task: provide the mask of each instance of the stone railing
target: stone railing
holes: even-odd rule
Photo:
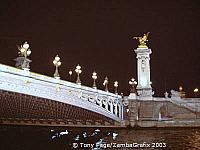
[[[186,108],[195,112],[200,112],[200,99],[198,98],[182,98],[184,99],[178,98],[170,98],[169,100],[173,103],[175,103],[177,105],[182,106]]]
[[[25,70],[23,70],[8,66],[0,64],[0,89],[3,90],[15,92],[30,95],[48,99],[57,101],[69,104],[83,108],[103,115],[117,121],[121,121],[123,118],[123,107],[122,100],[121,96],[108,92],[81,85],[66,81],[38,74]]]

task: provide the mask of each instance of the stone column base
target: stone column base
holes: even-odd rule
[[[153,98],[154,91],[153,93],[152,88],[141,88],[143,89],[138,88],[137,91],[138,95],[138,99],[141,100],[152,100]]]

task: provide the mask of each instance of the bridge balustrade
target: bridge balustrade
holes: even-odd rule
[[[200,112],[200,99],[198,98],[191,98],[177,99],[173,98],[173,100],[171,97],[170,101],[177,104],[178,105],[183,106],[195,112]]]
[[[62,80],[38,74],[23,70],[17,69],[16,68],[0,64],[0,89],[3,90],[8,91],[25,94],[26,95],[30,95],[35,97],[39,97],[52,100],[61,102],[80,107],[100,114],[110,118],[116,121],[121,121],[123,118],[123,108],[122,99],[120,95],[115,94],[108,92],[96,89]]]

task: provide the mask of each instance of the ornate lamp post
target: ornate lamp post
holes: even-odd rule
[[[58,67],[62,66],[61,65],[60,57],[57,55],[56,55],[53,61],[54,66],[56,67],[54,75],[54,78],[59,79],[60,79],[60,77],[58,71]]]
[[[93,84],[93,88],[95,88],[96,90],[97,86],[96,85],[97,73],[95,72],[92,73]]]
[[[23,45],[22,44],[20,48],[18,48],[20,52],[19,51],[19,55],[23,56],[26,60],[27,56],[29,56],[31,54],[31,50],[29,49],[29,45],[26,41]]]
[[[130,82],[129,80],[129,85],[131,85],[131,89],[130,92],[132,93],[136,93],[135,86],[137,83],[134,78],[131,78]]]
[[[115,90],[115,94],[118,94],[117,90],[118,86],[118,81],[115,81],[114,84]]]
[[[23,45],[19,46],[17,46],[17,47],[19,51],[18,53],[19,55],[20,56],[15,59],[16,63],[15,67],[16,66],[18,68],[26,70],[30,70],[28,69],[30,68],[29,63],[32,61],[27,58],[31,53],[31,49],[30,51],[29,44],[26,42],[24,42]]]
[[[76,83],[81,85],[81,81],[79,76],[82,72],[81,67],[79,64],[76,66],[75,72],[77,73],[77,78]]]
[[[199,90],[197,89],[199,88],[195,88],[194,90],[194,94],[196,98],[197,96],[197,94]]]
[[[179,93],[181,98],[185,98],[185,94],[186,95],[184,91],[183,92],[183,87],[181,86],[179,86]]]
[[[103,84],[105,87],[105,91],[108,92],[108,77],[106,76],[104,80]]]

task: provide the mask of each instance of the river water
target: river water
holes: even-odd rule
[[[142,149],[173,150],[196,150],[200,149],[200,128],[178,128],[156,129],[134,129],[128,128],[124,129],[94,128],[83,128],[51,127],[44,127],[22,126],[0,126],[0,150],[64,150],[76,150],[74,149],[82,150],[86,149],[95,150],[107,149],[116,150],[128,150],[133,149],[138,150]]]

